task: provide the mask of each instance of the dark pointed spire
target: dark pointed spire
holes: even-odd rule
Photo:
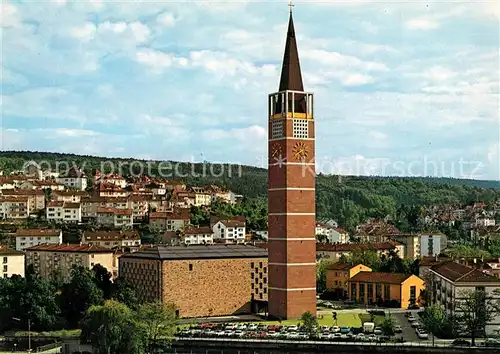
[[[300,65],[293,21],[292,12],[290,11],[289,23],[283,60],[279,87],[279,91],[292,90],[299,91],[303,91],[303,86]]]

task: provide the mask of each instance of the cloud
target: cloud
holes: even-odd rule
[[[172,27],[175,25],[176,21],[176,20],[173,14],[168,12],[166,13],[164,13],[158,16],[156,22],[162,26],[165,27]]]
[[[99,155],[142,156],[158,159],[178,159],[201,155],[210,160],[263,165],[267,150],[267,94],[277,90],[288,17],[285,5],[274,2],[132,2],[123,3],[78,1],[65,4],[7,2],[2,3],[2,14],[10,10],[11,17],[2,16],[2,149],[22,149],[85,152]],[[486,166],[481,173],[482,178],[498,178],[498,168],[494,169],[494,149],[498,141],[499,81],[498,18],[487,14],[492,4],[457,4],[451,9],[447,3],[391,2],[382,6],[376,1],[333,1],[296,7],[294,16],[305,89],[315,92],[316,148],[318,156],[334,162],[366,166],[367,173],[398,173],[395,168],[383,170],[381,166],[388,161],[421,161],[415,172],[423,172],[423,157],[450,165],[462,157],[469,161],[480,161]]]
[[[3,2],[1,3],[0,4],[0,21],[1,27],[11,27],[18,26],[20,21],[20,15],[17,9],[14,5],[7,2]]]
[[[429,18],[415,18],[406,22],[406,27],[411,30],[425,30],[423,31],[436,29],[440,27],[440,25],[436,20]]]

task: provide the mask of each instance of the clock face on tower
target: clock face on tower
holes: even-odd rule
[[[283,157],[283,151],[281,145],[278,143],[274,143],[272,146],[271,154],[273,158],[278,159]]]
[[[307,158],[308,154],[308,150],[306,145],[302,142],[299,142],[295,144],[293,148],[293,155],[296,160],[302,161]]]

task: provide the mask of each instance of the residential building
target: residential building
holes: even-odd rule
[[[47,204],[46,213],[46,217],[47,221],[51,222],[62,223],[80,223],[82,214],[81,211],[81,203],[74,203],[58,201],[53,201],[48,203]]]
[[[393,225],[381,220],[370,219],[365,223],[358,226],[354,237],[358,238],[361,243],[374,242],[380,243],[389,241],[390,237],[395,235],[400,234],[400,231]]]
[[[190,221],[190,213],[189,209],[176,208],[175,210],[160,212],[150,212],[149,217],[149,225],[152,230],[163,232],[166,231],[182,231]]]
[[[477,228],[478,227],[484,227],[495,226],[495,220],[494,218],[482,217],[481,218],[477,218],[475,222]]]
[[[424,280],[415,275],[410,275],[399,273],[365,272],[361,271],[348,280],[349,299],[359,304],[372,305],[376,304],[380,306],[395,307],[406,309],[411,305],[418,304],[420,295],[425,288]]]
[[[122,277],[136,288],[138,292],[139,301],[173,303],[178,307],[178,316],[188,318],[214,316],[224,316],[255,312],[265,307],[268,289],[267,251],[256,247],[244,245],[210,245],[200,246],[159,246],[142,249],[136,252],[122,255],[119,259],[119,272]]]
[[[431,293],[431,303],[442,305],[448,315],[455,316],[460,314],[460,308],[456,305],[470,292],[478,290],[484,292],[488,298],[500,299],[500,294],[496,293],[500,290],[500,279],[499,279],[480,270],[451,261],[447,261],[430,267],[430,279],[429,290]],[[484,328],[478,328],[479,331],[484,332],[486,336],[495,335],[500,329],[500,315],[497,314]]]
[[[101,181],[95,185],[95,194],[102,197],[125,197],[129,195],[128,191],[112,183],[109,183],[105,181]]]
[[[29,205],[29,210],[32,214],[45,209],[45,194],[43,190],[29,189],[21,189],[18,188],[14,189],[6,190],[2,191],[2,195],[6,196],[27,198]]]
[[[97,231],[85,231],[82,238],[82,243],[111,249],[112,248],[117,248],[137,246],[141,246],[141,240],[140,236],[137,231],[120,230],[112,231],[106,231],[101,230]]]
[[[33,181],[27,181],[21,184],[20,188],[23,189],[29,189],[42,190],[49,189],[55,191],[63,191],[66,187],[65,185],[55,182],[55,180],[37,180]]]
[[[316,223],[316,235],[325,237],[327,242],[332,244],[337,243],[349,243],[349,237],[348,233],[344,230],[340,228],[336,228],[324,223]]]
[[[437,233],[427,233],[425,234],[420,234],[420,255],[426,257],[430,257],[439,255],[441,253],[444,235]],[[444,241],[446,245],[446,238]]]
[[[75,166],[69,168],[67,172],[59,175],[56,180],[57,182],[66,186],[66,187],[83,191],[87,188],[87,178],[84,172],[83,172]]]
[[[61,244],[63,241],[62,234],[62,230],[50,229],[23,229],[21,228],[16,230],[15,238],[16,242],[16,250],[21,251],[25,250],[27,248],[42,244]]]
[[[214,241],[218,242],[229,243],[245,243],[246,228],[246,224],[244,216],[240,216],[229,219],[224,219],[212,218],[211,222],[211,226],[214,234]]]
[[[15,185],[12,179],[8,177],[0,177],[0,191],[3,191],[9,189],[14,189],[15,187]]]
[[[393,241],[392,242],[374,243],[363,243],[341,244],[324,244],[318,243],[316,246],[316,260],[325,259],[334,262],[339,262],[342,256],[349,256],[354,250],[364,250],[373,249],[379,255],[383,254],[388,255],[390,251],[394,251],[401,259],[405,253],[405,248],[403,244]]]
[[[188,192],[192,193],[194,196],[194,206],[200,207],[203,206],[207,206],[211,204],[212,200],[212,194],[204,188],[202,187],[193,187],[195,186],[188,188]]]
[[[348,293],[348,280],[358,273],[363,271],[364,272],[370,272],[373,270],[371,268],[362,264],[354,265],[346,263],[342,264],[340,263],[329,265],[326,269],[326,287],[328,291],[333,292],[338,299],[343,299],[347,297]]]
[[[54,191],[51,193],[51,197],[52,201],[59,201],[71,203],[81,203],[82,199],[89,196],[88,195],[87,193],[83,191],[73,190],[69,190],[67,191]]]
[[[11,249],[6,245],[0,244],[0,276],[4,278],[8,278],[14,275],[19,275],[24,278],[25,272],[25,256],[23,252],[18,251]]]
[[[187,245],[193,245],[214,244],[214,234],[212,228],[208,227],[188,227],[184,230],[183,235],[183,242]]]
[[[116,228],[133,228],[133,214],[131,209],[123,209],[104,207],[98,207],[97,210],[97,224],[101,226],[111,227]]]
[[[29,198],[22,196],[0,196],[0,219],[15,220],[22,220],[28,218],[30,211],[30,205]]]
[[[99,246],[80,244],[63,244],[59,245],[44,244],[35,246],[26,249],[26,266],[32,265],[36,273],[41,277],[48,280],[52,278],[56,272],[66,281],[70,279],[71,271],[73,265],[82,266],[90,269],[95,265],[100,264],[111,272],[113,268],[113,250]]]

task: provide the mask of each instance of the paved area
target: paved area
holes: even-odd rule
[[[397,323],[397,324],[401,325],[403,332],[399,335],[402,335],[405,341],[411,342],[415,342],[426,341],[424,340],[420,340],[417,335],[414,328],[411,327],[411,325],[408,320],[403,313],[399,312],[401,313],[391,313],[394,318],[396,319]]]

